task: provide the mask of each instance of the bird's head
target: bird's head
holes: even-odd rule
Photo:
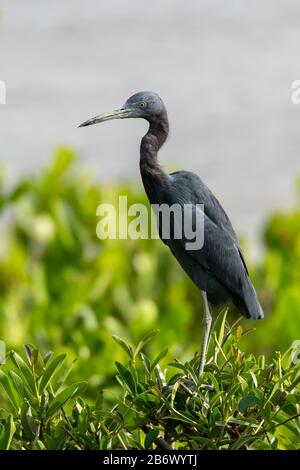
[[[156,93],[143,91],[145,92],[139,92],[133,95],[126,101],[124,105],[110,112],[99,115],[83,123],[78,127],[83,127],[114,119],[137,118],[143,118],[149,121],[155,121],[160,119],[162,115],[166,113],[165,107],[163,102],[159,96]]]

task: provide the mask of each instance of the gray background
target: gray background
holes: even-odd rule
[[[0,23],[0,78],[7,83],[7,104],[0,106],[0,159],[7,166],[10,179],[29,169],[39,170],[46,162],[57,145],[66,143],[74,147],[102,179],[126,178],[140,184],[138,169],[139,140],[146,129],[146,123],[135,120],[109,123],[87,129],[76,129],[77,124],[99,113],[120,105],[134,92],[146,89],[158,92],[164,99],[169,111],[171,134],[168,142],[161,152],[161,159],[167,169],[182,168],[190,169],[200,174],[222,202],[238,231],[255,241],[262,221],[269,210],[289,207],[294,202],[294,181],[299,168],[300,126],[300,105],[291,105],[291,82],[300,78],[300,1],[254,0],[249,1],[207,0],[184,2],[180,0],[149,1],[135,0],[86,1],[78,0],[1,0],[2,19]]]

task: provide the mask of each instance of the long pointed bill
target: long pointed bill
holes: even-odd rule
[[[92,125],[106,121],[115,119],[119,119],[129,117],[130,112],[127,110],[121,107],[111,112],[102,114],[95,117],[87,121],[86,121],[77,127],[83,127],[87,126]]]

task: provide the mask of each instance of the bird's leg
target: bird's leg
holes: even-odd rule
[[[202,341],[201,354],[198,368],[197,369],[197,374],[199,378],[202,375],[206,361],[207,350],[208,348],[209,340],[212,330],[213,323],[211,314],[209,308],[208,300],[207,299],[207,295],[205,291],[201,291],[202,296],[204,305],[203,326],[203,332]]]

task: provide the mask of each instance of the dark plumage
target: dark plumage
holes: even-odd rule
[[[236,235],[228,217],[216,198],[198,176],[190,172],[182,171],[170,174],[170,192],[176,194],[175,198],[185,203],[196,204],[203,203],[205,216],[204,223],[204,245],[202,249],[195,251],[185,251],[181,240],[171,240],[166,242],[183,268],[198,287],[207,293],[209,303],[216,306],[232,300],[242,315],[248,318],[258,319],[263,317],[263,313],[250,279],[242,252]]]
[[[84,126],[111,119],[122,118],[145,118],[149,123],[149,129],[146,135],[142,138],[140,150],[140,170],[145,190],[151,204],[193,204],[193,211],[196,210],[196,204],[204,204],[204,246],[198,250],[185,250],[185,238],[179,239],[171,238],[162,240],[169,248],[187,274],[200,289],[203,296],[205,310],[204,321],[204,334],[199,372],[203,371],[204,364],[209,335],[212,324],[208,303],[215,307],[232,301],[242,315],[248,318],[258,319],[263,318],[263,313],[254,288],[249,277],[245,261],[236,235],[229,219],[219,202],[203,182],[196,174],[186,171],[173,172],[169,175],[164,172],[157,159],[157,153],[166,140],[169,130],[167,111],[161,99],[157,94],[150,92],[140,92],[129,98],[123,107],[111,113],[101,115],[82,124]]]

